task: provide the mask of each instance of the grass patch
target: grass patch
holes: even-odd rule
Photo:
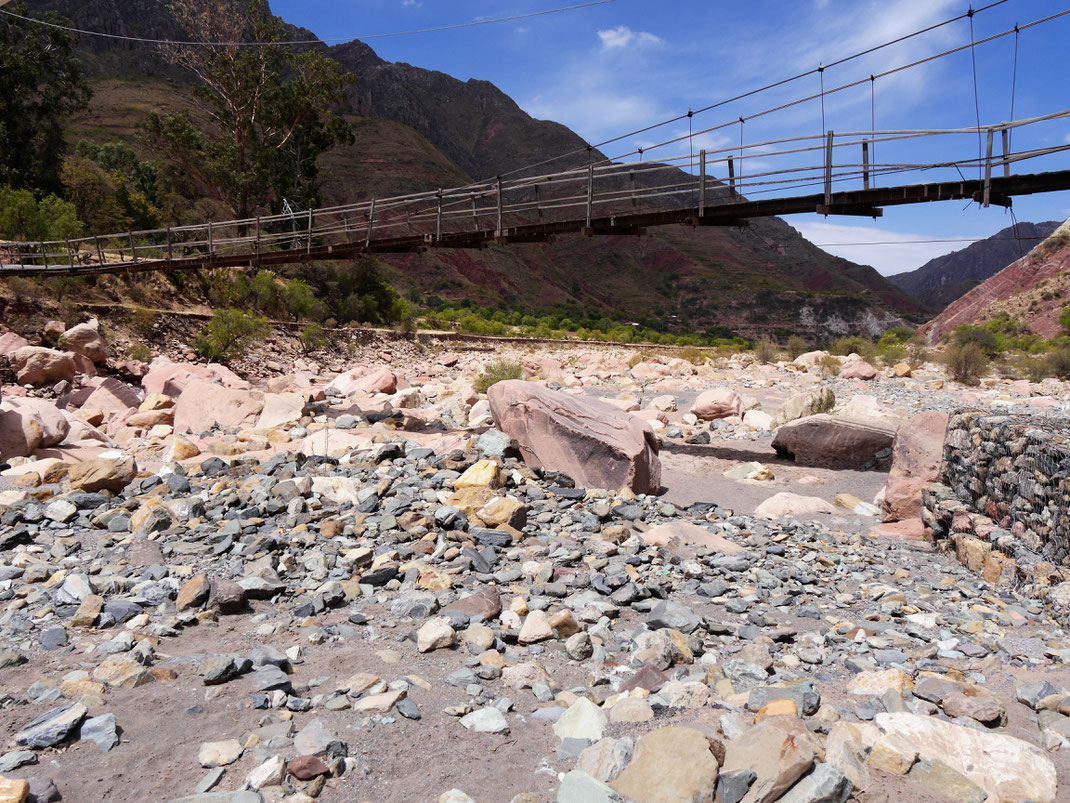
[[[477,378],[474,383],[475,390],[480,393],[486,393],[489,387],[501,381],[523,379],[523,368],[519,362],[506,360],[499,360],[487,366]]]

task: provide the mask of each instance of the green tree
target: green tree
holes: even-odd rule
[[[150,146],[196,184],[201,192],[224,203],[236,217],[246,218],[262,207],[280,208],[283,195],[309,207],[317,204],[317,158],[337,145],[354,141],[351,126],[335,111],[344,100],[344,90],[353,80],[337,63],[316,50],[299,51],[276,44],[284,39],[285,29],[263,0],[252,0],[244,12],[238,5],[206,3],[201,0],[172,0],[171,9],[189,37],[201,41],[231,43],[252,39],[262,45],[252,47],[218,44],[195,48],[176,45],[160,46],[164,59],[191,72],[197,80],[198,110],[208,125],[199,124],[189,113],[150,113],[143,124]]]
[[[0,186],[0,238],[25,241],[62,240],[81,236],[84,228],[73,205],[52,194],[39,201],[30,191]]]
[[[284,286],[281,296],[282,304],[295,322],[303,318],[321,319],[326,317],[326,305],[316,297],[312,287],[308,282],[300,279],[292,279]]]
[[[90,233],[97,234],[121,232],[131,229],[151,229],[160,226],[160,213],[141,192],[131,187],[126,177],[119,173],[107,173],[95,162],[83,157],[72,156],[65,158],[61,175],[66,196],[77,210],[79,217],[86,222]]]
[[[62,123],[67,116],[87,105],[92,95],[74,55],[74,40],[65,32],[57,28],[27,23],[6,14],[0,16],[0,183],[45,192],[57,192],[60,188],[59,172],[66,147]],[[15,15],[26,16],[28,12],[24,0],[14,0],[3,9]],[[63,18],[51,13],[41,19],[54,24],[63,24]]]
[[[267,319],[235,309],[220,309],[215,310],[203,333],[197,336],[194,341],[194,348],[202,356],[211,361],[229,361],[240,358],[254,340],[265,337],[270,331],[270,325]]]

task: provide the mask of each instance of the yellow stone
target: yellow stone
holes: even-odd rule
[[[529,613],[529,608],[524,598],[519,596],[513,598],[508,608],[520,616],[525,616]]]
[[[42,484],[42,479],[38,473],[31,471],[16,477],[12,483],[17,487],[36,487]]]
[[[447,499],[448,504],[453,506],[464,512],[469,519],[478,518],[477,513],[493,499],[497,497],[491,488],[485,487],[466,488],[457,490]]]
[[[792,699],[783,698],[781,699],[773,700],[768,703],[759,710],[754,717],[754,721],[757,722],[761,719],[768,716],[798,716],[798,708],[796,703]]]
[[[88,679],[76,680],[64,681],[60,687],[61,692],[64,696],[72,699],[76,699],[86,695],[104,696],[106,689],[105,684]]]
[[[917,750],[907,742],[905,738],[887,733],[875,743],[867,760],[867,764],[872,768],[898,775],[905,775],[918,758]]]
[[[0,776],[0,803],[23,803],[28,799],[29,791],[29,785],[27,780],[21,779],[8,778]]]
[[[893,366],[893,373],[898,377],[905,378],[911,376],[911,367],[906,363],[898,363]]]
[[[494,460],[484,459],[477,462],[467,469],[454,483],[454,488],[459,489],[475,487],[481,487],[498,488],[502,486],[501,468]]]
[[[147,519],[151,515],[153,510],[161,506],[160,498],[154,497],[146,497],[145,500],[138,509],[131,517],[130,526],[132,532],[139,532]]]
[[[176,436],[172,442],[172,456],[173,460],[180,461],[192,458],[201,454],[200,449],[193,443],[189,440],[180,436]]]
[[[839,493],[834,499],[834,505],[848,510],[852,510],[863,501],[858,497],[848,493]]]
[[[528,506],[515,498],[496,496],[478,510],[477,517],[491,527],[498,527],[504,525],[511,525],[517,527],[523,527],[527,519]]]
[[[150,393],[140,405],[138,409],[139,412],[149,412],[158,410],[169,409],[174,406],[174,402],[172,398],[162,393]]]

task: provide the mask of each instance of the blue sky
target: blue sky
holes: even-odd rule
[[[703,0],[617,0],[606,5],[525,20],[430,34],[365,39],[383,58],[495,83],[535,117],[562,122],[590,141],[597,142],[801,72],[965,12],[969,4],[958,0],[752,0],[744,4]],[[831,247],[826,249],[889,274],[917,267],[935,255],[964,247],[966,243],[909,243],[914,240],[986,237],[1014,222],[1006,209],[950,202],[886,209],[882,219],[797,215],[786,219],[817,244],[893,241],[894,245]],[[569,0],[366,0],[342,5],[335,0],[273,0],[275,13],[328,39],[392,32],[537,11],[570,4]],[[975,125],[976,112],[970,50],[875,81],[873,102],[877,129],[954,128]],[[1070,108],[1070,92],[1065,57],[1070,35],[1070,15],[1019,34],[1014,115],[1017,120]],[[969,22],[964,20],[824,72],[826,90],[970,42]],[[980,118],[983,125],[1010,119],[1015,36],[976,47]],[[694,130],[715,126],[819,90],[819,78],[815,75],[693,118]],[[822,131],[820,103],[815,101],[746,123],[747,143]],[[1046,0],[1010,0],[973,18],[977,40],[1064,10],[1069,6]],[[867,85],[825,99],[826,128],[844,132],[870,130],[871,94]],[[930,162],[964,156],[977,142],[961,136],[905,146],[886,146],[878,160]],[[1013,209],[1020,222],[1070,217],[1070,192],[1017,198]],[[1016,134],[1014,149],[1070,143],[1070,120],[1062,119]],[[604,148],[612,156],[688,132],[679,122]],[[738,142],[739,125],[696,138],[695,146],[712,149]],[[1070,166],[1070,152],[1047,157],[1030,170],[1047,170]],[[951,177],[934,173],[910,181]]]

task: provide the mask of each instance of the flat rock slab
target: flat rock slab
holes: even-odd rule
[[[859,469],[874,461],[878,453],[891,448],[899,424],[898,420],[857,416],[836,416],[820,414],[799,419],[780,427],[773,441],[773,448],[782,456],[793,457],[797,465],[833,469]]]
[[[718,763],[711,750],[708,739],[699,730],[683,727],[664,727],[651,732],[639,738],[636,744],[634,758],[612,785],[622,795],[639,803],[690,803],[696,800],[711,800],[714,794],[718,773]]]
[[[910,746],[921,760],[942,762],[981,787],[997,800],[1029,800],[1038,803],[1052,803],[1056,800],[1057,782],[1055,766],[1041,748],[1019,739],[999,733],[984,732],[920,715],[905,713],[880,713],[874,720],[882,733]]]

